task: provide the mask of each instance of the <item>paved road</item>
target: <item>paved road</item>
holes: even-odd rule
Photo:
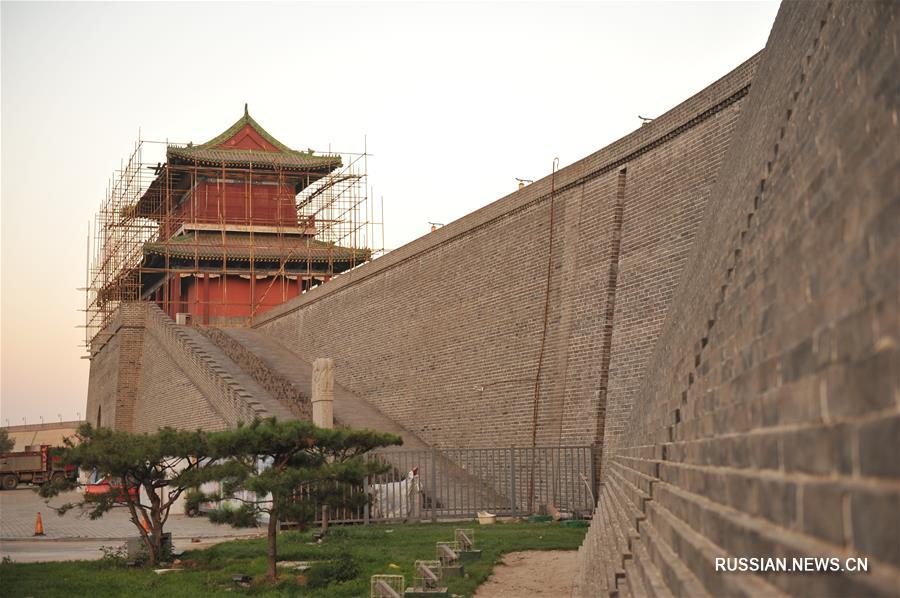
[[[0,540],[0,558],[9,556],[13,561],[22,563],[31,562],[43,562],[77,560],[96,560],[104,557],[100,547],[121,547],[124,540],[84,540],[42,539],[26,540],[18,539],[16,540]],[[236,539],[235,537],[217,537],[202,539],[198,542],[194,542],[189,538],[178,538],[173,540],[175,552],[205,548],[221,542]]]
[[[86,513],[74,509],[63,516],[58,516],[52,507],[79,500],[79,493],[66,493],[51,500],[50,507],[28,487],[24,486],[12,491],[0,491],[0,556],[9,556],[17,561],[64,560],[100,557],[99,546],[119,546],[127,538],[138,535],[125,508],[115,509],[96,520],[91,520]],[[173,511],[166,525],[167,531],[171,532],[177,549],[199,546],[190,539],[198,538],[208,543],[241,536],[259,535],[263,530],[253,529],[236,529],[226,525],[214,525],[204,517],[190,518]],[[33,536],[36,515],[41,512],[45,536],[40,539]]]

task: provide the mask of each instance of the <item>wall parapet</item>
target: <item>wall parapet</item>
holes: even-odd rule
[[[170,352],[177,360],[186,374],[207,398],[210,403],[230,425],[235,425],[240,421],[250,422],[255,418],[263,418],[269,415],[264,407],[191,336],[197,332],[176,325],[156,304],[145,303],[147,312],[146,326],[149,333]],[[221,396],[225,401],[217,400]],[[187,363],[192,367],[184,367]]]
[[[583,185],[621,167],[668,142],[739,101],[747,95],[760,55],[757,53],[725,76],[653,121],[598,151],[529,185],[380,257],[339,275],[329,282],[266,312],[255,319],[252,326],[257,327],[295,312],[305,306],[341,291],[365,279],[413,259],[511,214],[549,200],[552,194],[560,194]]]
[[[651,123],[586,158],[263,314],[254,323],[255,331],[269,336],[307,363],[324,354],[334,359],[339,383],[430,444],[484,446],[563,442],[577,444],[601,443],[607,394],[601,386],[620,392],[618,380],[641,366],[664,318],[671,295],[743,105],[757,62],[756,56]],[[448,424],[478,404],[479,417],[459,428]],[[612,331],[621,319],[624,323],[618,345]],[[621,355],[615,375],[608,356]],[[617,383],[606,385],[605,373]]]
[[[309,394],[296,386],[286,378],[266,365],[265,362],[221,329],[210,327],[196,330],[208,338],[245,372],[263,388],[290,410],[293,415],[300,419],[308,421],[312,421],[312,404]]]
[[[115,337],[122,328],[142,328],[144,324],[145,313],[141,305],[142,302],[122,302],[106,326],[95,335],[89,347],[89,358],[92,359]]]

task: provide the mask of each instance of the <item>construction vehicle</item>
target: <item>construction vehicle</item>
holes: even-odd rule
[[[7,490],[15,489],[19,483],[41,484],[48,481],[54,481],[66,478],[75,479],[78,474],[77,467],[70,465],[63,465],[60,450],[48,445],[34,446],[26,446],[24,451],[16,452],[0,453],[0,489]]]

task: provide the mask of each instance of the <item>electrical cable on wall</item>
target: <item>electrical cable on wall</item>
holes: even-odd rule
[[[558,166],[559,158],[554,157],[551,178],[551,189],[549,205],[550,212],[549,223],[548,255],[542,333],[538,358],[538,364],[535,378],[534,387],[531,453],[531,458],[529,480],[529,511],[533,512],[535,460],[536,454],[536,439],[537,423],[539,412],[539,390],[548,324],[549,310],[549,297],[552,273],[552,252],[554,229],[555,174]]]

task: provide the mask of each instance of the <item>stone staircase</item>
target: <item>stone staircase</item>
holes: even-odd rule
[[[310,403],[313,365],[301,359],[277,341],[253,329],[241,328],[224,328],[220,329],[204,329],[204,334],[242,367],[264,388],[284,403]],[[411,432],[386,416],[373,406],[336,382],[334,386],[334,401],[333,405],[335,424],[356,429],[370,429],[403,437],[404,448],[430,448],[427,444]],[[296,414],[298,407],[291,407],[296,416],[305,419],[311,419],[311,414],[305,417]]]
[[[452,507],[463,500],[490,505],[501,504],[508,499],[496,493],[489,484],[466,471],[439,452],[431,454],[432,448],[415,434],[384,414],[368,402],[335,381],[333,410],[335,425],[358,429],[368,429],[400,436],[403,440],[403,449],[414,449],[422,451],[422,459],[416,462],[423,490],[428,498],[446,507]],[[311,421],[312,365],[299,357],[276,340],[254,329],[242,328],[208,328],[199,330],[229,361],[238,365],[266,395],[279,400],[288,416]],[[382,458],[404,472],[409,466],[409,459],[399,459],[388,450],[381,453]],[[436,485],[433,491],[429,483],[432,477],[449,483]],[[433,459],[435,472],[430,471]]]
[[[207,337],[194,328],[178,325],[154,304],[142,303],[139,308],[146,311],[143,322],[146,332],[158,342],[169,356],[178,363],[186,375],[206,397],[210,407],[228,425],[235,425],[240,421],[248,421],[256,417],[290,417],[290,412],[275,398],[263,388],[242,368]]]
[[[290,418],[291,414],[284,404],[262,387],[259,383],[207,337],[188,327],[180,327],[181,331],[193,341],[197,351],[206,356],[233,379],[256,400],[269,416],[273,416],[281,419]]]

